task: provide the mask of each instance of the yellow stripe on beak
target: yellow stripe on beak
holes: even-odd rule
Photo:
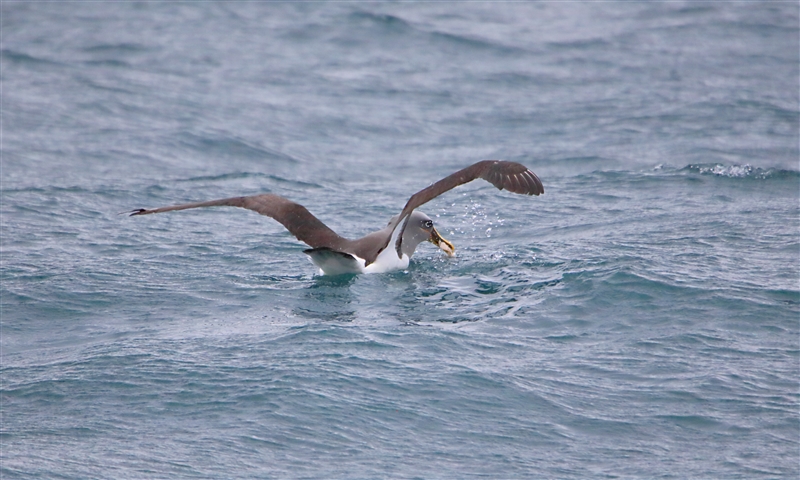
[[[432,228],[430,237],[429,237],[428,241],[434,244],[451,257],[455,255],[455,246],[450,242],[442,237],[435,228]]]

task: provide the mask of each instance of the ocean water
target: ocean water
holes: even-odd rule
[[[1,196],[0,200],[0,477],[19,478],[798,478],[800,471],[800,119],[800,9],[796,2],[19,2],[0,3]],[[273,220],[239,209],[206,209],[130,218],[120,211],[271,191],[301,203],[339,233],[354,238],[381,227],[418,190],[456,170],[488,157],[523,162],[540,176],[547,192],[541,197],[520,197],[474,181],[421,207],[458,250],[453,260],[422,244],[407,271],[352,277],[319,277],[295,239]]]

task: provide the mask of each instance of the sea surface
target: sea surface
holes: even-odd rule
[[[798,478],[800,474],[800,58],[800,5],[796,2],[63,2],[3,1],[0,5],[0,188],[0,474],[1,478],[320,478],[454,479],[471,478]],[[338,233],[355,238],[382,227],[416,190],[484,158],[523,162],[541,177],[546,194],[533,198],[499,191],[481,180],[462,186],[421,207],[458,250],[454,259],[423,243],[406,271],[360,276],[320,277],[298,242],[274,220],[243,209],[216,208],[129,218],[123,211],[271,191],[302,204]]]

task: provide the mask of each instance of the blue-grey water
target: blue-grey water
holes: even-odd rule
[[[795,2],[649,2],[433,3],[419,2],[3,2],[0,67],[2,119],[0,477],[15,478],[794,478],[800,476],[800,324],[799,5]],[[547,192],[538,198],[513,195],[476,181],[423,206],[459,253],[450,260],[428,243],[420,246],[407,271],[354,277],[319,277],[296,239],[270,218],[240,209],[206,209],[130,218],[119,211],[270,191],[299,202],[344,236],[357,237],[380,227],[418,190],[454,171],[487,157],[523,162],[540,176]]]

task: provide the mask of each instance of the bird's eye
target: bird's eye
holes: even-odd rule
[[[428,221],[425,221],[423,225],[424,225],[425,228],[432,228],[433,226],[433,222],[430,220],[426,220]]]

